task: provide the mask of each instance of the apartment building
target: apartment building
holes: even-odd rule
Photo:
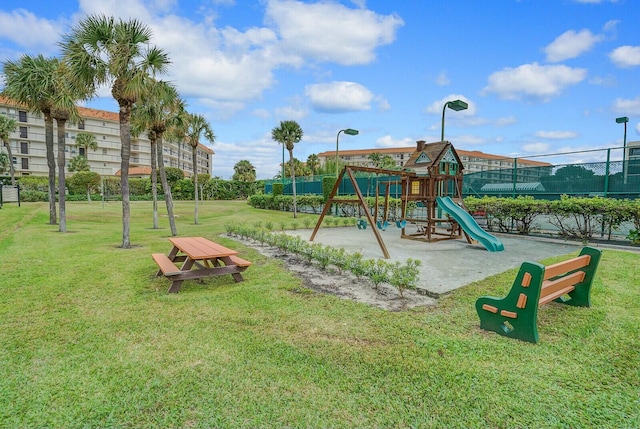
[[[492,174],[497,175],[508,173],[500,173],[496,170],[505,170],[514,168],[514,159],[502,156],[484,153],[480,151],[470,151],[455,149],[463,164],[465,174],[494,171],[491,173],[487,173],[488,178]],[[347,150],[338,150],[338,156],[343,163],[350,165],[374,167],[369,157],[372,153],[377,153],[381,156],[390,156],[395,162],[397,167],[403,167],[410,157],[416,151],[416,147],[404,147],[400,148],[390,148]],[[551,172],[552,164],[520,158],[517,158],[517,169],[524,169],[530,167],[549,167],[539,170],[548,174]],[[328,160],[333,161],[336,155],[336,151],[328,151],[317,154],[322,165]],[[535,173],[534,176],[539,177],[542,173]],[[526,174],[524,170],[520,174]]]
[[[65,151],[68,168],[70,158],[81,155],[87,158],[91,171],[104,176],[114,176],[119,174],[121,163],[121,144],[119,130],[119,113],[89,108],[77,107],[82,118],[78,123],[67,122],[65,136]],[[5,98],[0,97],[0,113],[16,120],[18,126],[16,131],[10,135],[9,142],[11,148],[16,176],[48,176],[45,141],[45,129],[43,116],[34,114]],[[181,168],[188,177],[193,174],[192,149],[188,142],[175,143],[163,141],[164,166]],[[150,142],[145,134],[131,140],[130,176],[135,177],[149,177],[151,161],[150,152]],[[212,174],[213,149],[201,144],[197,150],[197,172]],[[95,135],[98,146],[96,150],[78,148],[75,142],[77,134],[84,131]],[[54,120],[54,144],[57,144],[57,128]],[[57,148],[53,151],[57,157]]]

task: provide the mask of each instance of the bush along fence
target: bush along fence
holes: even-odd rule
[[[538,200],[531,197],[503,198],[486,196],[481,198],[471,197],[464,198],[465,208],[472,213],[481,213],[486,215],[488,229],[504,232],[516,232],[522,234],[531,234],[536,227],[536,221],[545,216],[547,221],[556,228],[559,236],[571,239],[578,239],[586,242],[597,233],[604,235],[610,240],[614,231],[619,230],[624,223],[632,225],[626,238],[634,244],[640,244],[640,200],[612,199],[597,197],[576,197],[562,196],[558,201]]]
[[[389,284],[397,289],[402,298],[406,290],[415,290],[418,286],[420,261],[409,258],[404,263],[399,261],[391,262],[381,259],[364,259],[362,254],[357,252],[350,254],[342,248],[335,248],[317,243],[310,243],[298,236],[281,233],[271,233],[267,224],[266,229],[259,226],[253,227],[241,224],[228,224],[224,226],[228,234],[244,240],[251,239],[263,246],[266,245],[278,248],[286,254],[290,253],[302,258],[309,264],[316,263],[321,269],[326,270],[330,266],[335,267],[340,275],[345,271],[352,273],[359,281],[366,277],[377,291],[381,284]]]
[[[293,211],[293,197],[289,195],[258,194],[248,197],[248,204],[255,208],[284,211]],[[325,204],[325,197],[318,195],[307,195],[298,195],[296,200],[298,211],[316,214],[320,214]],[[359,217],[365,215],[358,203],[346,202],[335,204],[338,210],[332,209],[331,212],[336,213],[343,217]],[[400,198],[396,198],[390,197],[388,203],[388,218],[393,220],[400,219],[402,211],[402,202]],[[373,217],[375,210],[375,197],[364,197]],[[378,213],[382,213],[384,209],[384,198],[379,198],[378,205]],[[410,202],[407,206],[407,211],[414,211],[417,207],[415,202]],[[352,200],[357,197],[352,195],[334,197],[337,199]]]

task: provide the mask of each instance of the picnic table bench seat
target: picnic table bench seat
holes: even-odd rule
[[[590,291],[601,255],[601,250],[590,247],[584,247],[578,257],[547,266],[534,262],[523,262],[511,289],[505,298],[483,296],[476,301],[476,309],[480,319],[480,325],[482,329],[493,331],[501,335],[534,343],[538,343],[537,318],[538,308],[552,301],[574,306],[591,307]]]

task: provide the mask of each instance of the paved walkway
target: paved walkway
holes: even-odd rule
[[[581,248],[581,244],[566,243],[559,240],[539,240],[500,235],[495,234],[503,243],[505,248],[504,252],[489,252],[480,244],[470,244],[464,239],[451,240],[429,243],[400,238],[400,229],[392,225],[385,231],[380,231],[392,261],[399,260],[404,261],[408,258],[418,259],[422,261],[419,287],[425,289],[430,296],[438,296],[468,284],[519,266],[525,261],[539,261],[550,257],[574,252]],[[383,254],[373,232],[369,228],[361,231],[355,227],[322,227],[316,235],[314,242],[344,248],[349,252],[361,252],[365,258],[382,258]],[[288,233],[299,235],[308,240],[313,230],[295,230]]]

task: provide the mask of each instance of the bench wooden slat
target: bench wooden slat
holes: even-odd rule
[[[253,264],[252,263],[252,262],[246,260],[234,255],[231,255],[230,258],[234,264],[240,267],[247,267]]]
[[[583,281],[585,274],[583,271],[578,271],[553,281],[546,280],[543,284],[540,296],[539,305],[543,305],[571,291],[575,288],[575,285]]]
[[[152,257],[162,272],[166,276],[171,276],[176,275],[181,273],[180,269],[163,253],[153,253]]]
[[[584,255],[562,262],[551,265],[545,268],[545,274],[543,280],[547,280],[577,269],[583,268],[589,265],[591,259],[590,255]]]

